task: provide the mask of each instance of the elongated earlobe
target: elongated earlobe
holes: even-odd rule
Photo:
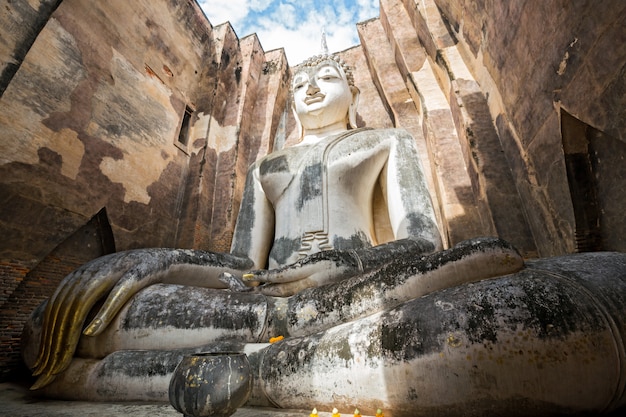
[[[304,137],[304,129],[302,124],[296,111],[295,104],[293,104],[291,108],[295,118],[296,124],[296,130],[298,137],[298,142],[300,142]]]
[[[354,86],[350,87],[352,94],[352,101],[349,108],[348,115],[349,128],[355,129],[358,127],[356,122],[357,110],[360,94],[360,90]]]

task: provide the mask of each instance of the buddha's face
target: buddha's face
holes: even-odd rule
[[[294,76],[292,85],[295,111],[301,123],[305,130],[322,128],[342,121],[347,123],[349,109],[354,97],[344,72],[333,60],[327,60],[315,66],[302,68]]]

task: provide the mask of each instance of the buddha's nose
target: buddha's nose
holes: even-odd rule
[[[308,84],[307,91],[307,95],[311,95],[315,94],[321,90],[319,88],[314,80],[310,80]]]

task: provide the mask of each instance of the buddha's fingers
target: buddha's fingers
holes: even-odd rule
[[[115,254],[103,257],[95,259],[77,269],[65,277],[61,282],[48,302],[44,315],[42,333],[40,338],[40,342],[38,356],[33,366],[34,372],[34,376],[40,374],[46,363],[50,354],[50,348],[57,334],[57,330],[62,323],[58,320],[59,312],[64,310],[71,301],[75,294],[76,288],[83,281],[88,280],[97,279],[97,274],[101,267],[108,262]]]
[[[143,274],[134,268],[124,274],[117,283],[111,290],[106,300],[94,318],[85,329],[82,333],[88,336],[95,336],[103,332],[116,315],[137,292],[148,286],[159,282],[160,274],[158,273]]]
[[[296,264],[291,265],[277,269],[271,270],[260,270],[252,271],[248,274],[244,274],[243,279],[247,284],[256,283],[269,283],[274,284],[283,283],[287,283],[300,280],[304,278],[311,273],[312,266],[307,265],[303,267],[301,264],[296,263]]]
[[[75,287],[79,284],[78,280],[67,279],[77,276],[73,273],[66,277],[48,302],[43,321],[43,325],[39,348],[38,356],[33,368],[33,376],[39,375],[45,370],[51,351],[51,346],[54,340],[57,336],[56,328],[61,325],[57,318],[60,311],[64,309],[64,305],[69,295],[73,293]]]
[[[115,283],[117,278],[113,276],[109,276],[104,279],[89,279],[90,277],[82,276],[80,280],[73,284],[70,296],[62,300],[61,307],[54,323],[49,323],[54,329],[49,333],[54,336],[47,346],[47,356],[45,362],[39,365],[43,368],[37,370],[39,374],[53,375],[65,370],[71,361],[80,337],[83,324],[90,310],[100,298],[104,296]]]
[[[101,281],[97,283],[93,281],[85,284],[78,293],[76,299],[64,320],[64,325],[59,336],[59,343],[55,346],[53,359],[49,365],[49,373],[53,374],[57,374],[65,370],[70,364],[79,341],[83,324],[89,312],[93,307],[97,301],[107,294],[116,281],[115,277],[111,277],[104,282]]]
[[[30,390],[37,390],[44,387],[49,384],[55,379],[56,375],[44,374],[45,375],[40,375],[35,382],[30,388]]]
[[[82,322],[71,321],[76,319],[77,310],[80,302],[78,298],[73,297],[72,299],[66,300],[61,311],[60,311],[55,324],[54,337],[51,344],[48,348],[49,352],[44,368],[41,373],[51,375],[56,374],[55,370],[70,363],[62,363],[63,357],[69,354],[71,359],[76,346],[71,346],[67,339],[70,339],[72,330],[76,333],[80,334],[80,329]]]
[[[282,284],[295,282],[308,279],[312,282],[302,285],[293,286],[293,288],[306,288],[332,282],[353,274],[359,271],[357,259],[350,251],[329,250],[316,253],[292,264],[277,269],[267,270],[258,270],[244,275],[244,281],[250,283],[255,282],[259,282],[275,284]]]
[[[89,267],[88,263],[73,272],[64,278],[54,295],[49,299],[43,322],[42,335],[40,339],[38,358],[33,367],[33,375],[39,375],[47,369],[50,356],[54,350],[54,346],[59,340],[59,335],[65,325],[64,318],[68,313],[67,310],[72,308],[71,305],[80,289],[84,284],[92,279],[92,272]]]
[[[254,274],[244,274],[243,279],[239,278],[228,272],[224,272],[219,275],[219,281],[225,285],[230,291],[235,292],[251,292],[259,285],[259,281],[254,281]],[[242,280],[247,278],[251,278],[251,281],[246,281]],[[247,282],[250,285],[246,285]]]
[[[67,276],[49,301],[44,319],[38,357],[34,369],[33,376],[42,375],[33,388],[41,387],[51,380],[50,376],[64,370],[69,364],[78,343],[84,321],[88,313],[98,299],[104,296],[116,283],[126,266],[124,260],[128,255],[124,253],[117,253],[91,261]]]
[[[294,282],[271,284],[263,285],[260,290],[263,295],[277,297],[287,297],[291,296],[304,289],[316,286],[316,284],[307,279],[302,279]]]

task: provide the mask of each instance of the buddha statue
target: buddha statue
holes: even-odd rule
[[[624,331],[626,257],[622,254],[594,254],[524,262],[513,246],[497,238],[476,238],[444,250],[413,139],[405,130],[357,128],[355,121],[359,94],[349,66],[335,55],[319,55],[304,62],[295,72],[292,83],[294,109],[300,125],[301,142],[265,156],[249,168],[230,253],[161,248],[126,251],[95,259],[67,276],[51,298],[34,312],[24,332],[24,360],[38,378],[32,387],[48,397],[100,401],[166,401],[170,375],[185,353],[209,351],[245,351],[253,367],[254,389],[248,404],[309,409],[318,404],[366,412],[381,408],[398,417],[459,412],[466,416],[508,412],[517,399],[523,402],[517,409],[527,413],[582,412],[613,409],[625,404]],[[268,340],[280,336],[285,339],[269,345]]]

